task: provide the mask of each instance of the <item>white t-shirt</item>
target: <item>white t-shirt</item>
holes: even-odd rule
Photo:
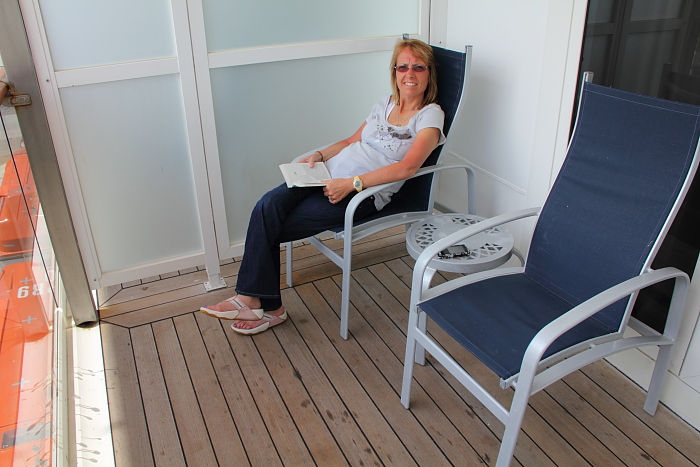
[[[326,163],[332,178],[349,178],[362,175],[388,165],[402,160],[412,143],[417,133],[422,129],[434,127],[440,129],[440,136],[438,145],[444,144],[446,138],[442,132],[444,120],[444,113],[438,104],[432,103],[419,110],[410,120],[406,126],[397,127],[388,123],[387,118],[394,106],[390,96],[386,96],[374,105],[370,114],[366,120],[367,124],[363,130],[360,141],[352,144],[330,159]],[[397,192],[403,183],[379,192],[375,195],[375,206],[379,211],[389,202],[393,193]]]

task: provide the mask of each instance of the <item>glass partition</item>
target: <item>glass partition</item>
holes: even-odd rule
[[[194,185],[180,81],[178,74],[61,88],[60,94],[77,170],[98,258],[103,273],[203,251],[203,245]]]
[[[230,243],[241,243],[245,238],[248,217],[255,203],[266,191],[283,182],[278,165],[320,146],[329,144],[352,135],[365,120],[374,102],[390,92],[389,67],[391,52],[368,53],[212,69],[211,74],[213,100]]]
[[[276,45],[390,36],[397,36],[403,33],[418,34],[420,0],[358,0],[351,2],[335,0],[304,0],[300,1],[278,0],[203,0],[207,46],[209,52]]]
[[[0,466],[53,465],[54,436],[56,429],[54,422],[54,315],[57,307],[56,292],[56,267],[26,151],[23,143],[14,108],[0,107],[1,126],[0,131],[0,443]],[[0,77],[4,71],[0,61]]]
[[[117,2],[97,2],[78,0],[39,0],[55,69],[60,70],[171,57],[176,55],[174,30],[172,23],[171,1],[167,0],[121,0]]]

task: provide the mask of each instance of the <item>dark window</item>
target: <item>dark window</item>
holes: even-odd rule
[[[580,71],[594,71],[594,83],[642,94],[693,104],[700,105],[700,0],[589,0]],[[700,250],[700,182],[697,176],[652,266],[656,269],[668,266],[675,266],[692,276]],[[663,283],[641,291],[632,315],[659,331],[663,331],[673,283]]]

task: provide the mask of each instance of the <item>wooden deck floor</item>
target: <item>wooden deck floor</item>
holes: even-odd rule
[[[339,338],[339,269],[308,246],[295,247],[295,287],[282,291],[289,321],[252,338],[234,334],[227,323],[196,312],[201,305],[215,303],[231,295],[240,262],[234,260],[222,267],[229,289],[204,293],[204,271],[183,271],[99,291],[101,324],[116,466],[239,466],[373,465],[422,466],[494,464],[504,427],[433,361],[415,371],[411,410],[403,409],[399,398],[412,261],[406,254],[403,231],[398,229],[368,239],[355,251],[349,340]],[[532,397],[512,465],[537,466],[690,466],[700,464],[700,434],[661,405],[653,418],[642,410],[644,392],[611,366],[601,361],[573,374]],[[500,390],[497,378],[464,351],[447,345],[460,360],[467,363],[479,380],[487,383],[500,401],[508,401],[513,390]]]

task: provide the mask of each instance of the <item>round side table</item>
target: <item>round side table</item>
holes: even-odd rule
[[[427,289],[436,270],[459,273],[473,273],[495,268],[507,262],[513,254],[514,240],[509,231],[500,226],[486,230],[466,239],[461,243],[468,249],[469,254],[465,256],[452,258],[443,258],[435,257],[429,264],[423,279],[423,290]],[[424,249],[433,243],[459,230],[482,221],[484,218],[475,215],[455,213],[454,214],[434,215],[415,223],[408,229],[406,239],[407,250],[412,258],[417,259]]]

